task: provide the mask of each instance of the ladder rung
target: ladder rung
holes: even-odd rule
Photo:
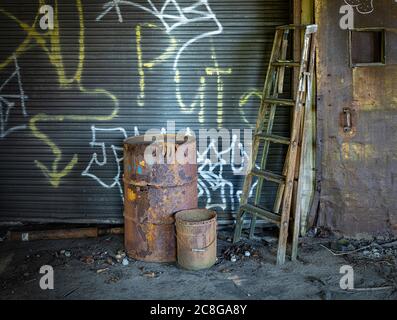
[[[281,30],[286,30],[303,29],[307,29],[305,28],[312,26],[310,25],[304,25],[288,24],[290,25],[285,25],[277,26],[276,29]]]
[[[263,170],[253,169],[251,172],[251,174],[255,176],[260,177],[266,180],[281,184],[284,183],[285,179],[285,177],[281,175],[269,171]]]
[[[284,144],[288,145],[290,144],[290,140],[288,138],[281,136],[270,134],[257,134],[256,136],[261,139],[270,141],[274,143]]]
[[[285,60],[276,60],[276,62],[274,62],[273,61],[272,66],[279,67],[300,67],[300,63],[295,61]]]
[[[312,24],[310,25],[285,25],[276,27],[276,30],[305,30],[306,32],[306,34],[312,34],[317,32],[318,27],[316,24]]]
[[[268,220],[276,224],[280,224],[281,220],[280,216],[274,213],[264,209],[248,204],[246,204],[241,206],[240,210],[253,214],[254,214],[263,219]]]
[[[290,106],[295,106],[295,101],[291,99],[287,99],[273,98],[267,98],[263,100],[266,103],[279,105]]]

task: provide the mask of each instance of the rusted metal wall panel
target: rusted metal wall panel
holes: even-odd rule
[[[368,237],[380,235],[397,234],[397,132],[397,43],[396,39],[397,15],[397,2],[384,0],[372,1],[318,1],[316,3],[316,19],[319,25],[318,78],[318,125],[322,133],[320,141],[322,171],[320,213],[318,225],[325,226],[338,233],[354,237]],[[339,12],[341,6],[347,3],[354,5],[354,28],[386,28],[386,66],[351,68],[349,64],[349,50],[348,31],[340,28],[339,21],[342,16]],[[344,108],[351,108],[354,130],[350,133],[344,133],[342,129],[341,116]]]

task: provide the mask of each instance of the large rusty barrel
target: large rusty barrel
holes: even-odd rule
[[[181,139],[177,136],[168,134],[155,136],[149,142],[147,136],[139,136],[128,138],[124,141],[124,210],[125,232],[125,246],[127,254],[134,259],[152,262],[171,262],[176,261],[175,213],[182,210],[197,208],[198,204],[196,155],[196,142],[192,137]]]

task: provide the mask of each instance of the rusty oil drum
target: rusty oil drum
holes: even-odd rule
[[[193,270],[197,270],[209,268],[216,263],[217,237],[217,216],[215,212],[205,209],[192,209],[178,212],[175,216],[176,220],[177,248],[177,260],[179,265],[186,269]]]
[[[191,137],[187,140],[177,140],[175,135],[158,135],[154,142],[145,140],[144,136],[131,137],[124,141],[124,198],[125,246],[127,255],[135,259],[150,262],[172,262],[176,260],[175,212],[188,209],[197,208],[198,204],[196,155],[196,141]],[[184,161],[174,161],[177,154],[180,160],[182,156]]]

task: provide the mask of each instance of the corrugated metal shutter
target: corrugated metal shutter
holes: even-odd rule
[[[262,88],[272,43],[275,26],[289,23],[290,5],[288,0],[271,1],[267,0],[151,1],[117,1],[99,0],[47,1],[54,7],[54,31],[40,29],[40,1],[28,1],[2,0],[0,6],[0,99],[1,113],[0,160],[0,220],[92,222],[122,222],[122,190],[120,182],[122,171],[122,141],[127,135],[142,134],[148,129],[167,127],[167,121],[176,121],[176,130],[188,127],[198,134],[198,128],[245,129],[254,126],[259,103],[258,94]],[[216,208],[222,218],[230,219],[230,213],[237,209],[243,176],[233,174],[232,165],[223,165],[219,163],[200,167],[200,205]],[[285,113],[279,116],[274,130],[279,134],[288,134],[289,115]],[[273,163],[278,163],[281,153],[276,150],[272,157]],[[240,146],[236,143],[232,145],[237,153]]]

